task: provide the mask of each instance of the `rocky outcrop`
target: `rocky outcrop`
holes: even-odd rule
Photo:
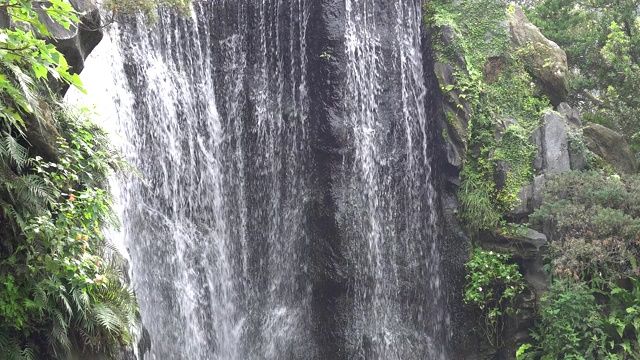
[[[633,151],[622,135],[608,128],[598,124],[592,123],[584,128],[584,134],[587,147],[594,153],[612,166],[615,171],[624,174],[632,174],[637,172],[637,168]]]
[[[544,36],[539,29],[529,22],[522,9],[516,5],[508,13],[510,37],[513,46],[522,59],[525,63],[529,72],[540,84],[554,106],[558,105],[562,102],[566,100],[568,93],[568,82],[567,80],[568,70],[566,53],[555,43]]]
[[[542,162],[543,166],[542,171],[546,174],[552,174],[564,172],[570,170],[570,160],[568,148],[568,126],[565,118],[556,112],[549,111],[543,115],[543,126],[539,131],[541,138],[541,144]]]
[[[71,5],[77,12],[81,23],[77,26],[72,26],[67,29],[53,19],[42,12],[40,15],[40,20],[47,28],[51,34],[50,40],[65,57],[71,69],[71,73],[80,73],[84,67],[84,62],[90,53],[101,40],[103,35],[100,12],[98,5],[92,0],[70,0]],[[5,28],[13,26],[6,12],[0,10],[0,28]],[[68,84],[55,84],[63,96],[68,88]]]
[[[469,107],[467,102],[459,96],[458,91],[452,89],[448,91],[447,101],[444,103],[446,118],[445,128],[442,135],[447,144],[447,164],[453,168],[461,168],[467,145],[467,130],[469,119]],[[455,81],[454,76],[454,68],[449,64],[437,62],[434,65],[435,74],[442,89],[448,89],[453,87]]]
[[[60,134],[55,124],[55,120],[52,112],[48,104],[43,101],[39,101],[39,109],[40,115],[37,120],[34,116],[24,116],[25,126],[24,132],[31,146],[31,150],[32,156],[40,156],[48,161],[56,161],[58,158],[57,141]]]
[[[53,38],[53,42],[58,50],[64,55],[71,69],[71,73],[79,73],[83,70],[85,60],[101,40],[103,35],[100,12],[98,5],[92,0],[70,0],[71,4],[79,14],[80,24],[66,29],[56,22],[47,16],[41,16],[41,20],[47,27],[51,33]],[[60,84],[60,92],[64,95],[69,87],[67,84]]]
[[[587,166],[586,155],[586,150],[583,145],[583,140],[581,124],[581,118],[579,112],[565,103],[561,103],[558,107],[558,111],[548,111],[543,115],[542,126],[533,133],[530,141],[537,147],[537,153],[532,166],[535,170],[536,174],[531,184],[522,187],[519,193],[516,206],[510,211],[510,215],[518,219],[526,217],[541,205],[542,199],[542,193],[546,176],[573,170],[582,170]]]
[[[461,26],[445,24],[437,28],[440,53],[436,51],[435,73],[442,96],[442,111],[437,131],[439,146],[436,155],[443,181],[440,196],[446,248],[456,249],[445,252],[444,256],[450,263],[448,280],[456,290],[464,286],[464,264],[467,260],[465,250],[470,244],[470,239],[461,228],[457,218],[458,206],[456,191],[462,180],[460,176],[465,161],[475,161],[468,153],[491,157],[480,161],[491,161],[494,188],[499,191],[513,185],[514,176],[524,176],[518,162],[505,156],[506,152],[513,156],[513,148],[508,146],[521,138],[523,143],[537,124],[536,116],[523,115],[517,111],[482,112],[493,105],[497,108],[513,106],[508,100],[505,104],[484,104],[484,95],[493,91],[507,97],[515,90],[504,83],[504,75],[530,77],[536,90],[532,94],[545,94],[559,110],[546,112],[531,139],[538,150],[532,165],[535,169],[533,182],[521,188],[518,205],[511,213],[510,221],[524,220],[542,203],[541,192],[547,175],[584,167],[585,163],[583,153],[575,145],[574,136],[579,135],[581,119],[579,113],[564,103],[568,92],[566,55],[557,45],[544,37],[537,28],[530,23],[520,8],[509,9],[505,8],[506,16],[494,11],[490,18],[478,15],[483,21],[493,21],[494,29],[483,28],[487,35],[481,40],[473,37],[473,41],[483,41],[487,44],[503,35],[499,41],[510,42],[504,49],[499,46],[488,48],[489,53],[463,53],[473,47]],[[505,236],[499,233],[481,233],[483,247],[511,254],[522,270],[531,290],[521,298],[523,312],[510,319],[505,332],[507,347],[498,352],[482,342],[483,338],[467,335],[475,325],[473,312],[463,304],[460,297],[451,295],[449,301],[455,308],[450,311],[455,329],[468,329],[462,332],[455,332],[453,342],[461,344],[455,358],[468,359],[512,358],[516,348],[528,336],[535,312],[535,305],[546,285],[546,275],[542,270],[542,258],[547,240],[544,234],[531,230],[522,238]],[[474,93],[469,84],[482,80],[483,87],[479,94]],[[514,129],[521,129],[522,137],[514,137]],[[473,123],[473,141],[468,142]],[[519,59],[514,66],[512,54]],[[488,133],[489,126],[493,126],[493,134]],[[473,63],[478,56],[482,61]],[[485,141],[491,134],[493,139]]]
[[[463,163],[467,147],[468,127],[470,115],[470,109],[468,101],[463,98],[458,90],[454,88],[456,80],[454,74],[456,69],[450,64],[439,62],[435,62],[433,67],[441,90],[445,95],[442,103],[444,114],[440,133],[445,143],[446,155],[446,161],[444,163],[449,180],[455,184],[459,183],[458,175]],[[449,46],[453,46],[455,42],[455,34],[450,27],[444,26],[442,30],[442,41]],[[460,55],[457,60],[459,66],[464,66],[465,62]]]
[[[526,234],[519,236],[506,235],[498,230],[486,235],[485,249],[508,254],[519,265],[527,284],[527,289],[517,300],[519,313],[506,319],[504,333],[505,347],[490,356],[483,357],[483,359],[513,359],[516,351],[520,344],[530,341],[530,330],[535,320],[537,303],[544,291],[548,290],[548,274],[544,271],[543,262],[544,253],[547,237],[542,233],[529,229]]]

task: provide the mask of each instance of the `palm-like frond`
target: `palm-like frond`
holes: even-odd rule
[[[107,304],[103,303],[95,303],[93,306],[92,311],[95,321],[106,331],[113,334],[120,334],[124,326],[122,320]]]
[[[2,65],[6,69],[9,76],[12,79],[20,93],[13,96],[14,101],[26,112],[36,114],[38,118],[40,110],[38,104],[39,96],[33,79],[29,74],[25,73],[21,67],[14,63],[8,62],[3,62]]]
[[[68,321],[58,309],[53,309],[53,322],[50,335],[49,336],[49,345],[54,355],[58,358],[68,358],[71,350],[71,341],[68,332]]]
[[[4,160],[9,164],[16,166],[18,169],[20,171],[29,164],[29,156],[28,149],[20,144],[19,144],[17,139],[12,135],[5,132],[2,135],[0,139],[0,159]]]

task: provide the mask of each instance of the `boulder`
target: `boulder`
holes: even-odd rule
[[[529,228],[525,236],[507,236],[499,230],[494,231],[490,234],[485,235],[484,249],[510,254],[513,261],[518,264],[526,282],[527,287],[524,293],[518,296],[519,311],[517,315],[512,317],[505,324],[505,328],[503,332],[503,337],[505,348],[501,349],[499,355],[492,359],[513,359],[513,355],[520,344],[530,341],[529,337],[530,329],[536,318],[536,306],[544,292],[549,288],[548,276],[544,269],[544,258],[548,241],[545,235]]]
[[[549,111],[543,116],[542,141],[542,147],[543,167],[544,173],[549,174],[559,173],[571,170],[568,146],[568,139],[567,124],[564,117],[557,112]]]
[[[582,117],[580,113],[577,109],[571,108],[567,103],[563,102],[557,106],[557,110],[560,114],[564,115],[567,120],[569,125],[577,129],[582,129]]]
[[[582,170],[586,165],[586,156],[584,151],[582,131],[578,126],[581,120],[578,112],[565,104],[558,107],[563,113],[551,111],[546,112],[543,117],[543,126],[533,132],[530,141],[538,149],[532,165],[538,174],[531,184],[522,187],[519,192],[517,203],[510,214],[515,217],[521,218],[530,214],[541,205],[541,194],[547,174],[555,174],[571,170]]]
[[[637,172],[637,168],[633,151],[622,135],[608,128],[598,124],[591,123],[583,129],[584,136],[587,148],[611,165],[617,173],[632,174]]]
[[[510,215],[518,217],[523,216],[529,215],[532,211],[530,201],[533,197],[534,192],[533,188],[533,184],[529,184],[521,187],[516,200],[517,205],[510,211]]]
[[[544,165],[543,142],[543,128],[538,128],[532,133],[530,141],[536,148],[536,155],[533,164],[533,168],[538,172],[542,172]]]
[[[568,79],[567,81],[568,70],[566,53],[555,43],[544,36],[537,27],[530,23],[522,10],[519,6],[515,5],[513,11],[508,12],[510,39],[514,48],[524,62],[528,71],[537,81],[554,106],[558,105],[566,100],[568,93]]]
[[[84,61],[90,53],[101,40],[103,36],[101,17],[99,8],[94,0],[70,0],[71,5],[78,13],[78,17],[82,23],[78,26],[71,26],[68,30],[49,17],[43,11],[39,11],[39,19],[48,29],[52,37],[51,41],[55,44],[57,49],[64,55],[73,73],[80,73],[84,67]],[[0,28],[5,28],[13,26],[10,18],[5,10],[0,10]]]
[[[582,123],[582,117],[579,111],[571,107],[566,103],[562,102],[558,106],[556,111],[564,116],[568,127],[568,145],[570,161],[570,166],[572,170],[583,170],[587,165],[587,160],[583,138]]]
[[[79,26],[72,26],[68,29],[66,29],[51,18],[43,13],[40,14],[40,20],[52,34],[52,42],[56,47],[65,57],[70,67],[72,73],[79,73],[83,70],[85,60],[101,40],[103,36],[101,19],[99,7],[94,0],[70,0],[71,4],[78,13],[78,16],[81,22]],[[60,92],[63,96],[69,86],[66,84],[56,84]]]
[[[31,146],[31,156],[40,156],[48,161],[57,161],[59,156],[57,148],[57,140],[60,135],[56,126],[54,117],[51,109],[46,102],[40,100],[39,104],[41,117],[36,118],[30,115],[24,117],[25,125],[25,134]]]
[[[65,29],[56,23],[47,22],[51,20],[40,19],[48,26],[53,35],[57,49],[64,54],[71,68],[73,73],[80,73],[84,67],[84,62],[90,53],[101,40],[103,36],[103,32],[101,29],[101,18],[99,8],[93,0],[70,0],[71,4],[78,12],[81,25],[77,27],[72,27],[69,29]]]
[[[518,198],[516,207],[510,211],[510,215],[519,218],[527,216],[535,211],[535,209],[539,208],[542,202],[542,192],[545,181],[545,174],[540,174],[542,175],[535,176],[532,183],[521,188],[518,194]]]
[[[6,10],[0,9],[0,28],[6,28],[10,26],[10,19],[8,13],[7,14]]]

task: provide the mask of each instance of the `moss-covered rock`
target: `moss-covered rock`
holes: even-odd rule
[[[622,135],[602,125],[591,123],[583,129],[587,147],[595,154],[607,163],[611,165],[615,171],[624,174],[632,174],[637,172],[637,166],[635,160],[633,151]]]
[[[568,69],[566,53],[555,43],[544,36],[537,27],[530,23],[523,11],[518,5],[512,5],[509,9],[508,14],[511,43],[525,64],[528,71],[540,84],[544,92],[549,98],[552,104],[556,106],[565,101],[569,90],[567,77],[568,73]]]

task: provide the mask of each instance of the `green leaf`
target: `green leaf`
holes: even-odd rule
[[[32,68],[35,74],[38,79],[47,77],[48,71],[46,67],[40,64],[36,63],[32,63]]]

